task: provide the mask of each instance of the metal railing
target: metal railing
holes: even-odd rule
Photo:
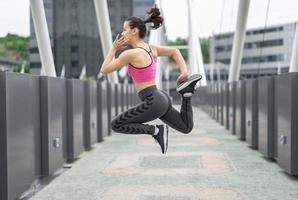
[[[105,137],[111,135],[110,120],[125,109],[135,105],[139,100],[137,97],[135,87],[130,84],[118,84],[106,82],[90,81],[74,79],[64,79],[53,77],[42,76],[5,72],[0,72],[0,155],[1,159],[0,166],[0,199],[14,199],[18,198],[32,187],[36,181],[42,178],[51,176],[54,172],[63,167],[65,163],[78,159],[80,154],[91,149],[93,144],[103,141]]]
[[[290,175],[298,175],[298,135],[297,137],[298,125],[297,121],[298,119],[298,72],[292,72],[273,76],[261,77],[254,79],[250,79],[227,83],[218,83],[210,85],[206,87],[200,87],[197,92],[197,104],[213,118],[241,140],[247,142],[249,146],[260,151],[266,157],[277,161],[278,165]]]

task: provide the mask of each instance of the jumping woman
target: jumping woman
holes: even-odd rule
[[[113,131],[128,134],[147,134],[152,136],[160,145],[162,153],[166,153],[168,145],[168,125],[178,131],[187,134],[193,129],[193,117],[191,101],[191,97],[195,90],[196,83],[201,79],[200,75],[196,74],[189,77],[185,62],[180,52],[177,48],[152,45],[145,43],[144,40],[146,33],[146,23],[152,23],[152,29],[158,29],[163,22],[159,9],[155,7],[148,11],[149,17],[144,21],[137,17],[131,17],[125,20],[121,37],[118,35],[113,43],[112,47],[104,61],[101,67],[101,73],[105,75],[117,70],[128,64],[128,75],[132,78],[138,93],[138,95],[142,102],[136,106],[131,108],[120,114],[112,120],[111,125]],[[162,90],[157,89],[155,82],[155,75],[157,64],[157,57],[164,56],[174,59],[180,69],[180,74],[177,80],[177,91],[182,95],[182,104],[179,112],[173,107],[169,95]],[[118,58],[114,58],[117,50],[123,49],[127,44],[134,48],[122,52]],[[143,124],[159,118],[166,124],[156,125]]]

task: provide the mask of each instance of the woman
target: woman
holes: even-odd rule
[[[113,131],[128,134],[147,134],[152,135],[155,140],[159,143],[162,153],[166,153],[168,144],[168,125],[173,128],[183,133],[189,133],[193,127],[193,116],[191,102],[191,97],[194,92],[196,83],[201,79],[201,75],[193,75],[188,77],[187,67],[183,58],[179,50],[175,48],[158,46],[154,45],[149,45],[143,41],[146,34],[146,23],[153,23],[152,29],[158,29],[164,20],[160,15],[159,9],[155,7],[150,10],[148,19],[144,21],[137,17],[131,17],[125,20],[121,37],[118,34],[111,48],[101,67],[101,73],[106,75],[128,64],[128,73],[132,78],[138,93],[138,95],[142,102],[136,106],[122,113],[112,120],[111,124]],[[173,58],[180,68],[181,73],[177,80],[177,90],[182,96],[182,103],[180,113],[173,107],[169,95],[163,91],[157,89],[155,82],[156,61],[158,56],[164,56]],[[133,48],[122,52],[118,58],[114,59],[116,51],[121,49],[130,44]],[[149,125],[144,123],[157,119],[161,119],[166,124],[160,125]]]

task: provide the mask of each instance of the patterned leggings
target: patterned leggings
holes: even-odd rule
[[[188,133],[192,130],[193,126],[193,116],[191,102],[191,97],[183,97],[182,102],[181,109],[179,113],[173,106],[172,108],[172,103],[168,94],[162,90],[158,90],[156,86],[154,85],[141,90],[138,94],[142,102],[136,106],[131,108],[115,117],[111,123],[112,130],[116,132],[128,134],[148,134],[152,135],[155,131],[155,125],[143,124],[145,123],[154,120],[158,118],[168,125],[174,129],[183,133]]]

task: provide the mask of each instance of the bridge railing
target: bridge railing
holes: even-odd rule
[[[275,160],[281,168],[291,175],[298,175],[298,96],[298,72],[291,72],[274,76],[262,77],[254,79],[250,79],[227,83],[217,83],[203,87],[198,88],[196,98],[195,104],[199,106],[209,114],[213,118],[227,129],[240,140],[246,141],[251,148],[258,150],[267,158]]]
[[[74,79],[64,79],[51,77],[5,72],[0,72],[0,155],[1,159],[0,166],[0,199],[14,199],[19,198],[23,194],[33,189],[40,180],[51,176],[66,164],[80,158],[81,153],[90,150],[94,144],[103,141],[105,137],[111,135],[110,120],[124,110],[130,107],[138,102],[135,87],[128,84],[112,84],[108,82],[90,81]]]

